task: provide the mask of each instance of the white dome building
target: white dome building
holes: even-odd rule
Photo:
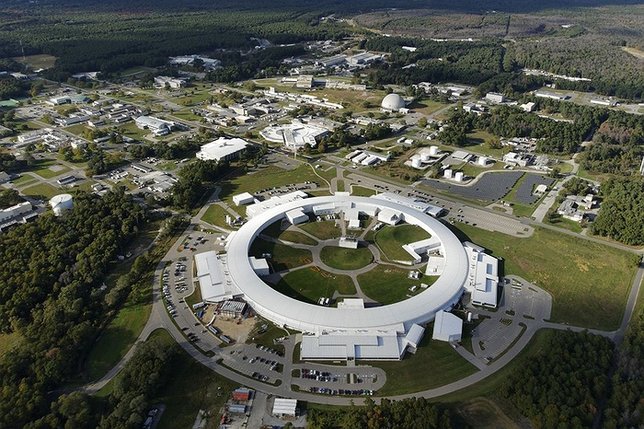
[[[384,97],[381,103],[382,109],[389,111],[397,112],[401,109],[405,108],[406,104],[404,100],[400,95],[392,93]]]
[[[72,195],[68,194],[59,194],[50,199],[49,203],[53,211],[56,216],[60,216],[66,211],[72,209],[73,205],[73,199]]]

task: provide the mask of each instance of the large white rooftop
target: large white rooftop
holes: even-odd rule
[[[352,197],[344,195],[317,197],[289,201],[257,213],[228,241],[228,271],[232,280],[247,300],[259,314],[279,325],[311,333],[319,333],[333,331],[338,333],[391,331],[403,333],[414,323],[422,323],[433,320],[435,313],[456,303],[460,297],[467,278],[468,264],[466,253],[458,238],[443,224],[418,210],[389,201],[363,197]],[[361,210],[387,209],[401,213],[405,222],[419,226],[441,242],[446,263],[442,276],[429,288],[414,297],[389,305],[348,311],[343,309],[319,306],[292,299],[266,285],[255,273],[247,257],[251,244],[263,229],[285,216],[285,212],[298,208],[310,212],[312,207],[330,203],[341,205],[349,204]]]
[[[298,121],[294,121],[289,124],[280,124],[267,127],[259,133],[265,140],[276,143],[280,143],[291,149],[301,148],[308,144],[312,147],[316,146],[318,140],[329,132],[327,129],[309,124],[306,124]]]
[[[249,143],[242,139],[236,138],[228,139],[230,138],[221,137],[218,139],[202,146],[200,150],[196,155],[197,158],[203,160],[214,160],[218,161],[223,159],[224,160],[244,150],[249,144]]]

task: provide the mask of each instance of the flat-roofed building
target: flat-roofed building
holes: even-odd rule
[[[461,342],[463,322],[461,318],[447,311],[442,310],[437,312],[435,318],[432,339],[440,341],[451,342]]]
[[[247,192],[243,192],[245,193],[238,194],[233,196],[233,202],[234,202],[236,206],[252,204],[255,200],[254,196]]]
[[[238,138],[231,138],[221,137],[214,141],[202,146],[200,150],[196,155],[197,159],[205,160],[226,161],[239,158],[244,151],[249,145],[248,141]]]
[[[216,252],[212,251],[201,253],[194,256],[197,272],[197,279],[199,283],[202,301],[214,303],[228,300],[233,298],[233,294],[227,284],[223,269],[222,262]]]
[[[279,398],[275,398],[272,411],[272,414],[278,416],[287,416],[294,417],[296,414],[297,404],[297,400],[295,399]]]
[[[474,305],[478,305],[493,308],[497,308],[499,279],[498,274],[498,259],[486,253],[485,249],[470,242],[464,242],[463,244],[468,258],[469,264],[468,280],[466,281],[465,288],[471,295],[471,300]]]

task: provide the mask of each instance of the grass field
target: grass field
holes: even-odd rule
[[[30,171],[46,179],[52,178],[70,171],[70,169],[62,164],[58,164],[56,160],[46,159],[44,160],[40,160],[36,162]]]
[[[61,190],[51,185],[45,183],[41,183],[26,188],[22,190],[23,194],[39,198],[49,199],[63,192]]]
[[[150,335],[159,338],[169,347],[177,349],[178,355],[174,362],[172,369],[173,376],[168,380],[167,384],[160,389],[156,397],[152,399],[151,403],[164,403],[166,408],[157,427],[158,429],[185,428],[191,428],[200,410],[204,410],[211,415],[207,427],[217,427],[222,408],[234,388],[239,387],[235,383],[218,375],[214,372],[196,361],[177,345],[170,335],[165,330],[157,330]]]
[[[355,287],[350,277],[342,275],[331,274],[316,267],[311,267],[294,271],[289,273],[280,280],[274,287],[279,292],[292,298],[311,303],[316,303],[320,297],[332,297],[336,291],[342,295],[352,295],[356,293]]]
[[[384,369],[387,373],[387,380],[383,388],[377,392],[378,396],[393,395],[420,391],[444,385],[458,380],[476,372],[476,368],[460,356],[448,343],[431,340],[431,325],[426,328],[426,333],[415,354],[406,356],[401,362],[369,362],[370,365]]]
[[[407,295],[413,295],[421,293],[424,290],[419,287],[413,294],[408,289],[413,286],[419,286],[421,282],[430,285],[438,278],[425,276],[418,280],[407,278],[409,270],[383,265],[379,265],[369,271],[358,276],[358,282],[363,292],[370,298],[382,304],[387,305],[407,299]]]
[[[386,258],[392,261],[412,261],[411,255],[402,248],[402,245],[429,238],[429,234],[420,227],[413,225],[404,224],[396,226],[386,226],[379,230],[375,235],[375,242],[383,253]]]
[[[130,122],[125,124],[118,127],[118,131],[123,135],[132,138],[136,140],[143,140],[145,136],[149,134],[149,130],[143,130],[138,128],[134,122]]]
[[[500,159],[506,154],[511,151],[511,147],[508,146],[497,149],[490,149],[489,142],[499,139],[487,132],[482,130],[476,130],[473,132],[467,134],[468,143],[467,150],[484,155]]]
[[[273,271],[277,272],[307,264],[312,262],[312,257],[310,251],[302,249],[297,249],[289,246],[260,239],[256,239],[251,246],[250,252],[251,256],[260,257],[265,253],[271,254],[270,263],[272,265]]]
[[[313,221],[305,224],[299,225],[300,228],[305,231],[322,240],[332,239],[337,238],[341,236],[341,230],[337,225],[336,227],[335,221],[323,221],[317,222]]]
[[[153,273],[149,272],[146,279],[148,287],[139,292],[139,296],[132,295],[124,304],[106,326],[100,336],[93,345],[88,355],[85,366],[85,377],[89,380],[95,380],[101,377],[119,361],[136,340],[148,320],[151,309],[151,292]],[[147,224],[144,230],[129,247],[129,251],[146,248],[156,237],[161,221],[155,221]],[[114,287],[120,277],[129,272],[136,258],[132,257],[122,262],[115,263],[109,268],[109,272],[104,281],[108,288]],[[153,254],[157,255],[164,254],[175,238],[169,238],[158,244]],[[141,294],[149,299],[139,299]]]
[[[425,115],[429,115],[447,106],[447,104],[442,103],[428,99],[424,99],[416,102],[408,107],[416,112],[421,113]]]
[[[274,238],[291,242],[303,244],[312,246],[317,244],[317,241],[310,237],[298,231],[290,230],[281,230],[280,228],[281,220],[274,223],[262,231],[262,234]]]
[[[23,57],[18,57],[12,58],[17,62],[28,66],[35,70],[42,68],[43,69],[48,69],[54,67],[57,57],[51,55],[45,54],[37,54]]]
[[[231,226],[226,223],[225,218],[228,213],[224,208],[216,204],[212,204],[208,208],[204,214],[201,219],[202,220],[212,225],[221,227],[227,229],[231,229]]]
[[[35,182],[37,179],[32,176],[28,174],[20,174],[22,175],[18,178],[10,182],[13,184],[17,186],[21,186],[29,184]]]
[[[360,186],[356,185],[352,185],[351,188],[351,194],[354,196],[364,196],[368,197],[376,194],[377,192],[373,189]]]
[[[274,344],[273,340],[287,335],[286,331],[267,320],[259,318],[254,327],[249,334],[246,343],[263,345],[270,348],[283,350],[284,346],[280,344]],[[263,324],[267,325],[267,329],[261,334],[259,332]]]
[[[136,340],[148,319],[151,308],[149,305],[133,305],[122,308],[110,323],[89,354],[86,369],[86,374],[89,380],[97,380],[108,372],[121,358]]]
[[[22,340],[22,336],[16,332],[8,334],[0,334],[0,358],[12,348]]]
[[[321,249],[320,257],[323,262],[330,267],[342,270],[355,270],[366,266],[373,261],[373,256],[370,250],[364,246],[357,249],[351,249],[332,246],[326,246]]]
[[[244,172],[240,169],[234,177],[220,184],[223,187],[219,197],[230,205],[232,205],[232,196],[244,192],[248,192],[252,194],[262,189],[277,187],[290,184],[302,183],[306,181],[310,181],[320,183],[321,179],[315,175],[311,167],[307,165],[302,165],[292,170],[285,170],[275,166],[271,166],[254,171]]]
[[[506,273],[519,275],[547,290],[553,297],[552,320],[590,328],[610,330],[618,328],[636,267],[636,256],[627,252],[586,240],[544,229],[536,228],[533,236],[526,238],[516,238],[496,232],[492,233],[467,225],[459,224],[456,226],[473,242],[490,250],[494,256],[503,258]]]
[[[73,134],[78,136],[82,136],[82,135],[87,128],[84,124],[75,124],[64,128],[65,131]]]

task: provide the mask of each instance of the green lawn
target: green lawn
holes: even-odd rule
[[[36,181],[38,179],[36,179],[32,176],[28,174],[22,174],[19,178],[12,181],[11,183],[17,186],[21,186],[29,184]]]
[[[84,124],[74,124],[63,129],[68,132],[78,136],[82,136],[84,132],[87,128]]]
[[[355,287],[350,277],[342,275],[331,274],[316,267],[310,267],[297,270],[287,274],[273,287],[281,293],[292,298],[311,303],[316,303],[320,297],[331,297],[336,291],[342,295],[352,295],[356,293]]]
[[[564,218],[560,216],[553,220],[549,220],[548,215],[546,215],[543,221],[545,223],[570,230],[577,233],[581,233],[583,229],[580,222],[576,222],[572,220]],[[554,208],[553,206],[553,210],[557,210],[556,209],[557,204],[556,203]]]
[[[48,199],[63,192],[59,189],[51,185],[45,183],[41,183],[36,185],[31,186],[22,190],[23,194],[39,198]]]
[[[446,104],[428,99],[422,99],[408,107],[416,112],[421,113],[425,115],[429,115],[447,106]]]
[[[227,229],[231,229],[231,226],[227,224],[225,220],[227,215],[229,214],[223,207],[217,204],[212,204],[208,208],[204,214],[201,219],[202,220],[212,225],[221,227]]]
[[[220,195],[221,199],[232,205],[232,196],[244,192],[248,192],[253,194],[263,189],[277,187],[285,185],[300,183],[307,181],[321,183],[321,179],[315,174],[310,166],[306,165],[302,165],[292,170],[286,170],[273,166],[266,167],[255,171],[250,171],[246,172],[239,168],[231,178],[220,184],[222,188]]]
[[[356,249],[351,249],[332,246],[326,246],[321,249],[320,257],[323,262],[330,267],[342,270],[355,270],[366,266],[373,261],[373,255],[369,249],[365,247],[360,247]]]
[[[523,217],[531,217],[533,212],[537,208],[541,201],[543,197],[539,199],[532,204],[519,203],[516,199],[516,194],[518,190],[522,185],[524,181],[529,177],[524,174],[515,184],[508,194],[505,196],[504,200],[512,203],[513,215]]]
[[[410,270],[384,265],[379,265],[371,270],[358,276],[358,282],[363,292],[370,298],[384,305],[390,304],[407,299],[407,295],[415,295],[421,293],[425,290],[420,288],[421,282],[430,285],[439,277],[423,276],[417,280],[408,278],[408,274]],[[418,286],[417,290],[413,293],[408,290],[413,286]]]
[[[468,143],[467,150],[476,153],[501,159],[504,155],[511,151],[511,147],[507,146],[497,149],[490,148],[489,143],[491,141],[498,140],[494,135],[482,130],[476,130],[473,132],[467,134]]]
[[[9,334],[0,334],[0,358],[12,348],[21,341],[23,337],[17,332],[14,332]]]
[[[281,220],[274,223],[262,231],[262,234],[274,238],[295,243],[309,245],[313,246],[317,244],[317,241],[310,237],[298,231],[293,230],[289,229],[285,230],[281,230],[280,226]]]
[[[636,266],[636,256],[631,253],[586,240],[544,229],[536,228],[534,234],[528,238],[518,238],[496,232],[492,233],[472,226],[458,224],[457,227],[473,242],[490,250],[494,256],[504,258],[505,273],[519,275],[549,291],[553,297],[552,320],[590,328],[613,330],[619,327]]]
[[[415,225],[404,224],[396,226],[385,226],[378,231],[375,236],[375,241],[379,248],[383,253],[386,258],[392,261],[412,261],[412,256],[401,247],[404,245],[431,237],[428,233],[421,228]]]
[[[178,428],[191,428],[200,410],[205,410],[210,416],[207,427],[217,427],[223,406],[230,395],[232,390],[239,386],[231,381],[218,375],[214,372],[196,361],[175,343],[171,336],[165,330],[157,330],[151,335],[159,338],[169,347],[176,348],[179,355],[175,360],[172,370],[173,375],[159,391],[156,397],[152,399],[150,403],[164,403],[166,408],[157,427],[161,429]]]
[[[62,164],[58,164],[56,160],[46,159],[44,160],[39,160],[31,167],[30,171],[46,179],[52,178],[70,171],[70,169]]]
[[[125,124],[118,127],[118,132],[125,136],[132,138],[136,140],[143,140],[145,136],[149,134],[149,130],[142,130],[138,128],[134,122],[130,122]]]
[[[351,188],[351,194],[354,196],[363,196],[368,197],[377,194],[377,191],[373,190],[373,189],[360,186],[356,185],[352,185]]]
[[[89,354],[87,363],[86,374],[89,380],[97,380],[108,372],[125,354],[135,341],[148,320],[151,308],[149,305],[131,305],[121,309],[107,327]]]
[[[415,354],[409,354],[401,362],[369,362],[370,365],[384,369],[387,373],[387,380],[382,389],[378,390],[378,396],[395,395],[421,391],[441,386],[458,380],[477,372],[477,368],[461,357],[448,343],[431,340],[432,324],[426,327],[425,334]]]
[[[273,340],[287,335],[286,331],[267,320],[259,318],[256,323],[254,328],[249,334],[246,342],[250,344],[252,343],[266,346],[275,349],[279,349],[283,350],[284,346],[280,344],[274,344]],[[263,333],[259,333],[262,325],[267,325],[267,329]]]
[[[151,270],[141,282],[147,286],[130,295],[124,304],[106,326],[100,336],[93,345],[86,360],[84,378],[88,380],[95,380],[100,378],[120,360],[134,343],[146,324],[151,310],[151,294],[153,271]],[[147,224],[139,236],[128,247],[128,251],[146,248],[156,237],[161,221],[155,221]],[[119,278],[129,272],[136,258],[132,257],[121,262],[113,263],[104,281],[108,288],[114,287]],[[164,254],[177,237],[168,237],[155,245],[149,254],[159,260]]]
[[[274,271],[277,272],[307,264],[312,262],[312,257],[310,251],[302,249],[297,249],[289,246],[260,239],[256,239],[251,246],[250,255],[261,258],[263,253],[270,253],[272,257],[269,261]]]
[[[335,221],[321,221],[319,222],[313,221],[305,224],[299,225],[299,228],[320,239],[323,240],[338,238],[341,236],[341,230],[337,225],[336,227]]]

